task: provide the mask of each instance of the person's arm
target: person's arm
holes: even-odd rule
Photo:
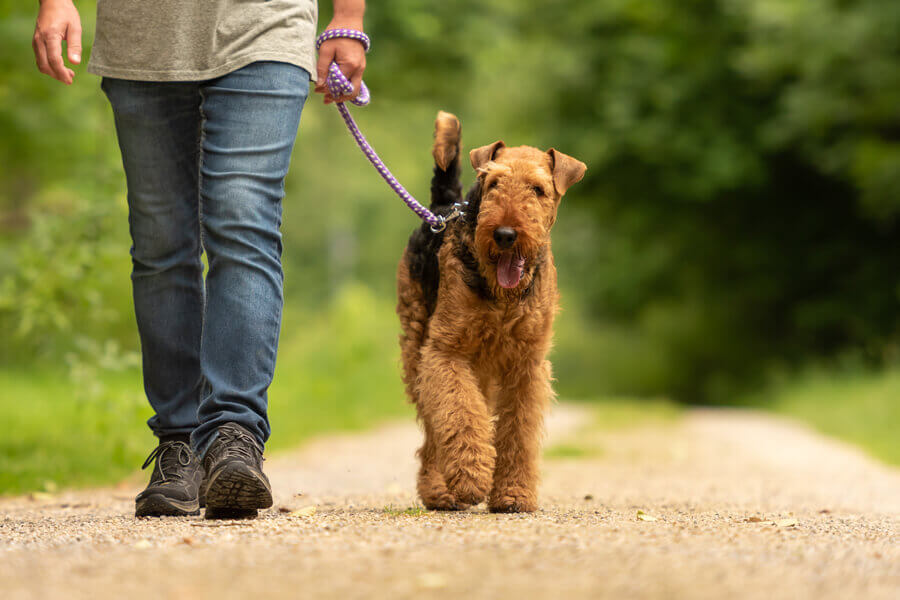
[[[319,56],[317,66],[317,80],[316,91],[325,94],[325,104],[333,101],[325,86],[325,81],[329,65],[333,61],[337,63],[341,71],[352,83],[354,87],[354,95],[341,97],[337,100],[346,101],[358,94],[366,64],[365,51],[362,43],[355,40],[343,38],[336,38],[323,43],[319,51]],[[365,0],[333,0],[334,10],[334,15],[326,30],[340,28],[345,28],[363,31],[363,20],[365,9]]]
[[[62,41],[66,42],[68,59],[71,64],[81,64],[81,23],[79,14],[71,0],[41,0],[32,43],[37,66],[39,71],[52,77],[67,85],[73,83],[74,71],[66,67],[63,61],[62,50]]]

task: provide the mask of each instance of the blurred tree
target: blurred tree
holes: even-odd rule
[[[556,360],[562,390],[595,393],[603,390],[675,395],[683,400],[718,401],[775,368],[854,349],[873,362],[893,359],[900,329],[900,251],[900,2],[889,0],[569,0],[549,4],[535,0],[458,1],[384,0],[370,6],[367,26],[374,42],[366,78],[375,98],[371,107],[353,111],[364,130],[404,184],[421,197],[427,192],[431,119],[439,108],[460,114],[468,148],[502,138],[509,143],[557,147],[589,164],[588,177],[565,199],[554,241],[566,300]],[[110,117],[95,81],[84,75],[67,91],[34,71],[29,44],[34,7],[0,0],[0,227],[0,281],[28,296],[21,284],[23,265],[35,264],[34,211],[66,221],[74,238],[122,248],[124,227],[97,239],[75,233],[89,224],[57,206],[89,206],[93,210],[122,210],[111,198],[123,193]],[[288,301],[316,310],[347,282],[362,281],[382,296],[392,295],[394,266],[415,219],[395,200],[346,135],[336,113],[313,99],[305,112],[287,188],[284,222]],[[0,308],[0,331],[14,331],[25,313],[8,299]],[[92,323],[83,306],[61,294],[57,309],[72,322]],[[113,293],[109,285],[89,276],[79,284]],[[97,324],[82,329],[99,338],[114,334]],[[79,2],[89,32],[93,3]],[[134,346],[133,332],[119,328],[123,346]],[[78,261],[73,249],[56,260]],[[47,197],[72,197],[72,202],[48,202]],[[127,299],[127,277],[117,292]]]

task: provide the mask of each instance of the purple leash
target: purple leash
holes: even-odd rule
[[[345,103],[336,101],[335,104],[347,127],[359,147],[381,176],[410,209],[431,227],[431,231],[437,233],[443,231],[448,221],[460,216],[459,206],[455,205],[449,215],[436,215],[420,203],[406,190],[392,174],[366,139],[351,115]],[[326,84],[333,98],[352,94],[354,90],[352,83],[344,76],[336,63],[331,62],[326,80]],[[347,38],[356,40],[362,43],[368,53],[370,46],[370,39],[365,33],[351,29],[331,29],[322,33],[316,40],[317,51],[325,41],[337,38]],[[359,94],[349,102],[359,106],[366,106],[371,98],[367,86],[362,82]]]

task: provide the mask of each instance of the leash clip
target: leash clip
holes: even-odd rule
[[[430,230],[434,233],[439,233],[445,230],[448,222],[463,216],[462,208],[468,204],[468,202],[461,203],[457,202],[452,205],[451,210],[447,215],[435,215],[438,221],[438,222],[430,226]]]

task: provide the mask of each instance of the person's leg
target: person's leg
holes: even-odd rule
[[[200,349],[203,313],[203,294],[198,193],[200,100],[197,84],[142,82],[104,78],[102,86],[112,105],[127,183],[133,266],[132,278],[136,317],[141,341],[145,392],[156,414],[147,423],[161,442],[144,464],[145,469],[156,459],[148,487],[136,497],[135,515],[146,516],[197,514],[200,507],[199,489],[203,473],[200,463],[188,446],[189,435],[196,427],[201,384]]]
[[[267,390],[273,378],[282,311],[281,210],[284,183],[303,105],[309,92],[309,74],[297,66],[276,62],[257,62],[224,76],[201,84],[202,141],[200,166],[201,222],[209,265],[206,314],[201,347],[201,367],[207,383],[199,407],[199,425],[192,434],[192,444],[202,457],[222,425],[233,423],[245,428],[261,448],[271,432],[267,416]]]
[[[112,106],[127,183],[133,266],[132,278],[136,318],[141,342],[145,392],[156,414],[147,423],[158,437],[191,435],[198,423],[197,413],[202,383],[200,353],[204,298],[202,274],[198,187],[200,120],[198,84],[146,82],[104,78],[102,85]]]

